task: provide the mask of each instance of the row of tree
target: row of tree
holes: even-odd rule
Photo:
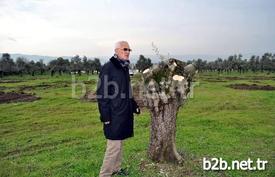
[[[101,67],[100,59],[96,58],[92,60],[87,58],[85,55],[83,58],[79,57],[79,55],[75,55],[77,56],[72,57],[70,61],[68,59],[64,59],[61,57],[60,57],[55,60],[50,61],[48,65],[48,68],[50,68],[51,74],[52,75],[56,72],[57,72],[61,75],[63,73],[78,73],[80,76],[81,74],[82,73],[80,72],[85,71],[88,75],[89,73],[94,74],[95,70],[98,73]]]
[[[257,72],[265,72],[263,71],[271,72],[275,72],[275,54],[269,53],[265,53],[265,54],[261,56],[262,57],[253,55],[250,59],[242,59],[243,56],[241,54],[237,55],[234,55],[230,56],[226,59],[219,58],[214,61],[208,61],[200,59],[194,60],[192,62],[195,63],[199,72],[208,71],[212,71],[225,72],[229,73],[233,71],[238,71],[239,73],[243,73],[248,71]]]
[[[101,67],[100,61],[98,58],[88,59],[85,55],[82,59],[78,54],[70,59],[71,60],[60,57],[51,61],[47,64],[43,63],[43,59],[36,62],[32,60],[30,61],[22,57],[18,57],[15,62],[8,53],[4,53],[0,59],[0,77],[7,75],[18,75],[29,74],[33,76],[37,74],[44,75],[42,74],[50,73],[53,77],[57,72],[60,76],[65,73],[73,74],[77,74],[81,75],[82,71],[88,74],[94,74],[94,72],[98,73]],[[146,58],[142,55],[140,55],[136,65],[131,64],[131,69],[136,69],[141,71],[153,65],[150,58]]]
[[[275,54],[269,53],[265,53],[265,54],[261,56],[262,57],[253,55],[250,59],[243,59],[243,57],[241,54],[235,55],[230,56],[226,59],[219,58],[213,61],[210,61],[199,59],[191,61],[187,61],[187,64],[194,63],[199,72],[224,72],[231,73],[232,71],[236,71],[240,73],[243,73],[249,71],[256,72],[260,71],[261,72],[267,71],[268,72],[275,72]],[[134,67],[140,71],[142,71],[148,68],[153,65],[152,64],[150,58],[146,58],[142,55],[140,55],[139,59]]]
[[[42,61],[44,60],[40,60],[36,62],[32,60],[28,61],[26,58],[20,57],[17,58],[15,62],[8,53],[4,53],[0,59],[0,77],[2,77],[6,75],[18,75],[29,74],[33,76],[36,74],[43,74],[50,73],[52,77],[55,73],[59,73],[60,76],[64,73],[73,74],[71,73],[76,73],[80,75],[84,70],[87,74],[92,73],[93,75],[95,71],[98,73],[101,67],[101,64],[99,58],[89,59],[85,56],[82,58],[77,55],[73,57],[69,60],[70,59],[64,59],[60,57],[54,60],[51,60],[47,65]]]
[[[32,60],[33,61],[28,61],[26,58],[18,57],[15,62],[8,53],[4,53],[0,59],[0,77],[7,75],[15,74],[19,75],[28,74],[32,75],[50,73],[52,77],[55,73],[59,73],[59,75],[66,73],[72,74],[72,73],[81,75],[82,72],[94,74],[94,72],[98,73],[101,67],[100,61],[98,58],[88,59],[85,55],[82,59],[78,54],[70,59],[64,59],[60,57],[54,60],[51,60],[47,65],[41,60],[36,62]],[[226,59],[219,58],[214,61],[210,61],[199,59],[186,62],[189,63],[195,63],[199,72],[210,71],[226,72],[229,73],[233,71],[237,71],[243,73],[249,71],[257,72],[258,71],[262,72],[266,71],[271,72],[275,72],[275,54],[270,53],[266,53],[260,57],[254,55],[249,59],[242,59],[242,54],[230,56]],[[136,64],[131,66],[132,69],[136,69],[140,72],[153,65],[151,59],[140,55],[138,60]]]

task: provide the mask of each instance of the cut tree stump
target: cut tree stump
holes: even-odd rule
[[[151,116],[151,122],[150,141],[148,151],[149,159],[150,157],[153,161],[162,162],[182,162],[183,159],[176,149],[175,139],[176,131],[176,122],[177,114],[179,109],[184,103],[188,96],[190,90],[192,79],[195,74],[196,70],[193,64],[186,65],[186,63],[176,59],[170,59],[161,63],[145,70],[142,75],[143,83],[142,82],[143,92],[143,98],[144,105],[149,109]]]

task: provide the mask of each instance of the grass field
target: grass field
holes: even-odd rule
[[[255,74],[251,73],[241,74],[236,73],[228,74],[205,73],[197,75],[193,96],[178,113],[176,142],[178,151],[186,158],[182,165],[153,163],[146,157],[146,150],[149,142],[150,118],[148,111],[144,110],[142,114],[135,117],[135,137],[131,138],[124,142],[123,166],[128,168],[132,177],[181,176],[251,176],[258,177],[275,176],[275,91],[255,90],[236,90],[226,86],[230,84],[241,83],[275,86],[275,74],[259,73]],[[34,77],[30,76],[18,77],[12,76],[1,79],[10,80],[19,80],[23,82],[9,83],[0,83],[0,88],[5,92],[19,89],[23,86],[34,86],[30,89],[25,89],[26,92],[34,93],[42,99],[31,102],[23,102],[0,104],[0,176],[29,177],[60,176],[80,177],[97,176],[103,159],[106,142],[104,138],[96,103],[82,101],[72,95],[71,76],[40,76]],[[223,171],[202,171],[202,157],[212,158],[213,157],[222,158],[228,162],[235,160],[257,159],[268,160],[267,169],[262,171],[243,171],[239,170]],[[86,89],[95,90],[97,75],[91,76],[83,75],[75,77],[77,81],[85,82]],[[84,85],[78,84],[75,95],[80,96]],[[43,88],[43,84],[50,85]]]

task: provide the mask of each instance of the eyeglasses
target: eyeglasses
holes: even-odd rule
[[[123,51],[126,51],[131,52],[132,50],[133,49],[126,48],[122,48]]]

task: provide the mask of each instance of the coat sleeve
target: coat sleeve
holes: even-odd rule
[[[109,90],[108,85],[106,85],[107,82],[110,76],[109,75],[108,68],[106,64],[101,68],[101,70],[99,76],[99,78],[97,86],[97,96],[98,106],[100,115],[100,119],[102,123],[103,122],[111,121],[110,108],[110,100],[106,94],[108,91]],[[103,90],[106,89],[108,90]]]

